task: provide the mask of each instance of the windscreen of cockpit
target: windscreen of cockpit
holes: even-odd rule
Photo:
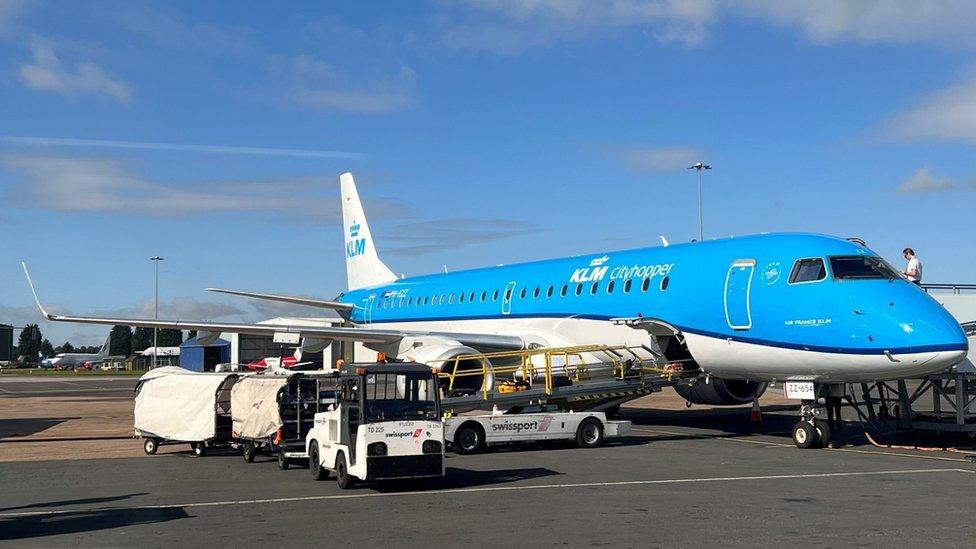
[[[879,257],[875,256],[836,256],[829,258],[833,277],[840,280],[851,279],[885,279],[892,280],[900,277],[899,273],[889,264]]]
[[[435,402],[436,388],[431,375],[415,374],[368,374],[366,378],[365,398],[366,402],[365,416],[367,421],[380,421],[414,419],[438,419]]]

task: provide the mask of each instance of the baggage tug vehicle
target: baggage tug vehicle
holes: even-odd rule
[[[315,480],[323,480],[334,472],[340,489],[352,488],[360,481],[382,481],[398,479],[422,479],[444,476],[444,429],[442,420],[437,376],[428,365],[396,363],[392,364],[351,364],[342,366],[339,373],[337,403],[332,410],[316,413],[313,426],[305,438],[311,474]]]

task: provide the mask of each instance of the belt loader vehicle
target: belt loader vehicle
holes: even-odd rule
[[[344,364],[338,373],[337,404],[333,410],[316,413],[313,426],[305,437],[311,475],[316,480],[323,480],[334,472],[340,489],[353,488],[358,481],[379,481],[397,479],[420,479],[444,476],[444,436],[437,377],[429,366],[414,363]]]

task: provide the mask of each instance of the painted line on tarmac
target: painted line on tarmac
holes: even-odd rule
[[[768,441],[733,438],[718,436],[709,436],[704,434],[686,433],[670,431],[633,428],[632,431],[640,431],[649,433],[664,434],[688,437],[707,438],[711,440],[716,440],[760,445],[770,447],[795,448],[794,444],[781,443]],[[900,457],[964,463],[970,463],[970,461],[964,458],[957,458],[942,456],[934,456],[880,451],[862,450],[851,448],[821,448],[820,450],[835,452],[843,452],[872,455]]]
[[[819,473],[788,475],[775,475],[670,479],[557,484],[449,489],[422,491],[347,494],[312,496],[202,502],[176,504],[142,505],[127,507],[111,507],[5,513],[0,513],[0,519],[39,516],[53,516],[66,514],[151,509],[162,509],[212,507],[301,502],[331,500],[342,500],[409,496],[452,495],[476,493],[583,488],[709,483],[718,482],[777,480],[796,480],[851,477],[951,473],[976,474],[976,471],[956,468]]]
[[[5,390],[5,392],[18,396],[25,396],[58,393],[77,393],[100,392],[121,392],[132,393],[133,389],[128,387],[106,388],[80,388],[78,389],[68,387],[60,389],[40,390]]]

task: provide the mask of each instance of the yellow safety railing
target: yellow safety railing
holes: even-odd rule
[[[453,391],[457,378],[482,376],[483,383],[480,391],[486,400],[492,388],[487,383],[490,374],[492,379],[507,376],[531,383],[534,377],[542,377],[546,394],[552,394],[554,377],[565,376],[574,383],[591,379],[595,366],[610,367],[614,378],[621,379],[639,377],[642,383],[645,375],[650,374],[667,377],[669,381],[676,370],[666,367],[654,359],[642,358],[647,355],[647,348],[640,346],[578,345],[580,346],[529,349],[460,355],[429,365],[440,366],[440,377],[447,380],[447,391]],[[462,362],[480,362],[481,368],[460,369]],[[596,359],[587,361],[588,356]]]

